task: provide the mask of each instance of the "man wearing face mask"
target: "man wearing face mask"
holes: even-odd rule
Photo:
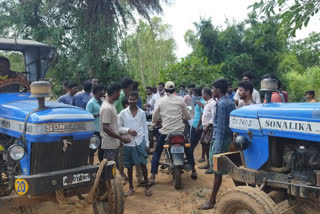
[[[186,96],[187,94],[185,90],[185,85],[181,84],[180,87],[180,89],[178,95],[183,98],[184,98],[185,94]]]
[[[155,94],[153,96],[149,102],[150,103],[146,104],[146,107],[150,108],[150,106],[152,110],[156,109],[159,99],[165,96],[165,91],[164,86],[166,85],[162,82],[161,82],[159,83],[158,84],[158,92]]]

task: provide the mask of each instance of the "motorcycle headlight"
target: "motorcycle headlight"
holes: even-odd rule
[[[98,149],[100,145],[100,138],[98,136],[94,135],[93,135],[90,140],[89,148],[93,150]]]
[[[12,160],[17,161],[21,160],[24,156],[25,154],[25,150],[23,146],[16,144],[14,144],[10,146],[8,150],[9,156],[10,156]]]

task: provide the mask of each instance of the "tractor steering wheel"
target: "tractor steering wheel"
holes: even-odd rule
[[[11,78],[13,79],[9,79],[1,81],[0,80],[0,91],[6,92],[4,91],[6,90],[1,90],[1,89],[9,86],[9,87],[14,85],[18,86],[16,88],[12,87],[12,90],[14,91],[11,91],[11,87],[9,91],[10,92],[21,92],[25,92],[30,90],[30,85],[28,81],[24,79],[20,78]]]

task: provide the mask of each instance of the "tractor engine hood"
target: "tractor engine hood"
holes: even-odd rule
[[[36,99],[30,97],[30,93],[12,93],[8,94],[0,94],[0,132],[18,138],[22,135],[25,128],[25,136],[27,141],[34,142],[52,142],[61,140],[64,137],[71,137],[75,140],[85,139],[90,138],[94,130],[94,119],[92,114],[80,108],[56,102],[49,101],[45,101],[46,109],[38,110],[38,103]]]
[[[299,139],[306,139],[307,136],[309,140],[320,141],[319,137],[320,133],[320,103],[270,103],[268,104],[262,104],[252,105],[240,108],[233,111],[230,116],[230,127],[234,132],[245,133],[251,131],[255,134],[261,135],[285,137]]]

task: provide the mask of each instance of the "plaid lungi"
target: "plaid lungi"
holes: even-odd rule
[[[202,135],[200,141],[201,144],[210,144],[212,142],[213,132],[213,127],[211,124],[211,127],[210,125],[206,131],[204,130],[203,129]]]

